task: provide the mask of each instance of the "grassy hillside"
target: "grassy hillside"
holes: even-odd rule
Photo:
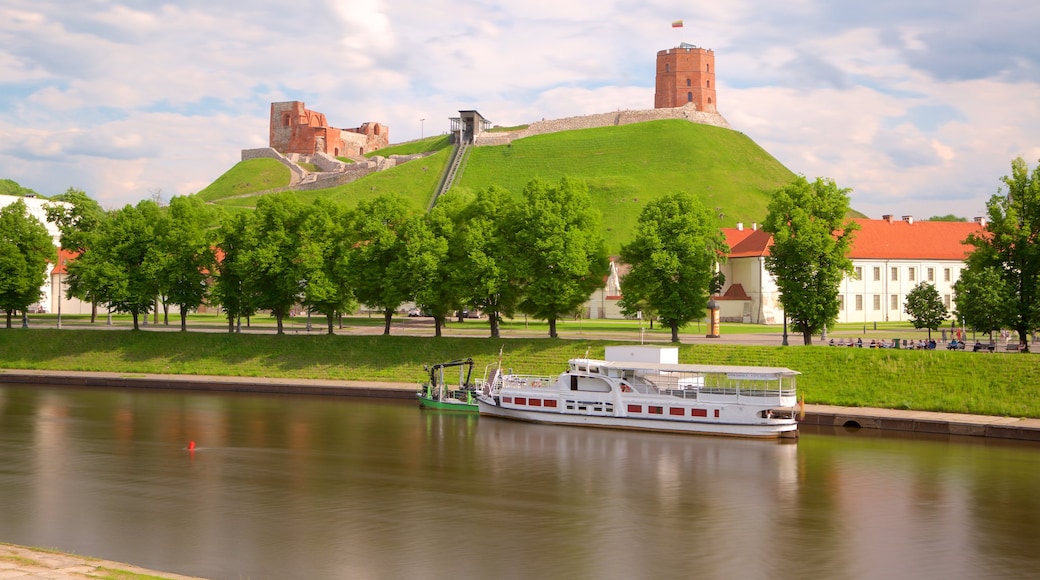
[[[519,198],[526,183],[534,177],[555,181],[566,175],[588,183],[594,206],[604,215],[604,235],[613,254],[631,237],[641,208],[650,200],[681,190],[698,196],[708,208],[718,208],[721,226],[763,221],[770,192],[793,179],[795,175],[741,132],[677,120],[666,120],[622,126],[570,131],[525,138],[503,146],[472,148],[454,187],[473,191],[496,185],[506,188]],[[438,136],[384,148],[371,155],[407,154],[437,150],[435,154],[339,187],[296,193],[306,203],[322,196],[350,206],[389,192],[400,194],[418,210],[426,209],[448,161],[451,151],[447,136]],[[260,189],[259,165],[244,161],[200,193],[207,201],[234,208],[254,207],[256,197],[229,198]]]
[[[213,202],[227,198],[275,188],[289,186],[291,174],[289,169],[277,160],[264,158],[260,158],[239,162],[210,185],[196,194],[205,201]]]
[[[593,203],[604,215],[605,237],[610,241],[612,253],[631,237],[641,208],[650,200],[678,191],[694,194],[709,208],[719,208],[721,226],[732,226],[739,222],[749,223],[764,220],[770,191],[794,179],[795,175],[741,132],[677,120],[666,120],[615,127],[607,127],[542,135],[515,141],[507,146],[472,148],[463,173],[454,187],[478,190],[497,183],[519,197],[525,184],[534,176],[554,182],[565,175],[581,179],[588,183]]]

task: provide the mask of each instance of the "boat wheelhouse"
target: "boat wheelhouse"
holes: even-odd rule
[[[779,367],[679,364],[677,347],[607,346],[605,360],[582,358],[571,359],[566,370],[556,377],[538,376],[496,372],[478,394],[477,401],[481,415],[545,423],[731,436],[776,438],[797,436],[796,370]]]

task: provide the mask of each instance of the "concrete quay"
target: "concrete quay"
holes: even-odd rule
[[[0,383],[13,383],[58,386],[103,387],[250,393],[397,399],[413,399],[417,385],[393,382],[324,380],[219,376],[122,373],[0,369]],[[947,435],[958,435],[1032,441],[1040,441],[1040,419],[1005,417],[872,408],[805,404],[803,424],[809,426],[859,428]]]

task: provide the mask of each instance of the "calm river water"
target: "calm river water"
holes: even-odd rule
[[[447,413],[420,411],[413,403],[326,398],[0,386],[0,541],[62,550],[212,579],[557,578],[1036,578],[1040,573],[1040,445],[954,438],[913,439],[863,430],[853,434],[806,432],[796,444],[532,425]]]

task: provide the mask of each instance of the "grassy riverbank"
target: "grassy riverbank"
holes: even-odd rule
[[[0,368],[212,375],[394,381],[413,384],[424,379],[423,364],[473,356],[479,372],[496,361],[502,347],[504,365],[520,372],[556,374],[568,358],[585,355],[601,356],[605,345],[618,343],[604,340],[554,340],[539,338],[435,338],[410,336],[351,336],[149,332],[91,330],[15,329],[0,331]],[[1040,397],[1036,397],[1036,377],[1040,376],[1040,356],[1019,354],[814,347],[782,347],[723,344],[703,345],[680,345],[680,362],[785,366],[800,371],[799,390],[809,403],[1040,418]]]

